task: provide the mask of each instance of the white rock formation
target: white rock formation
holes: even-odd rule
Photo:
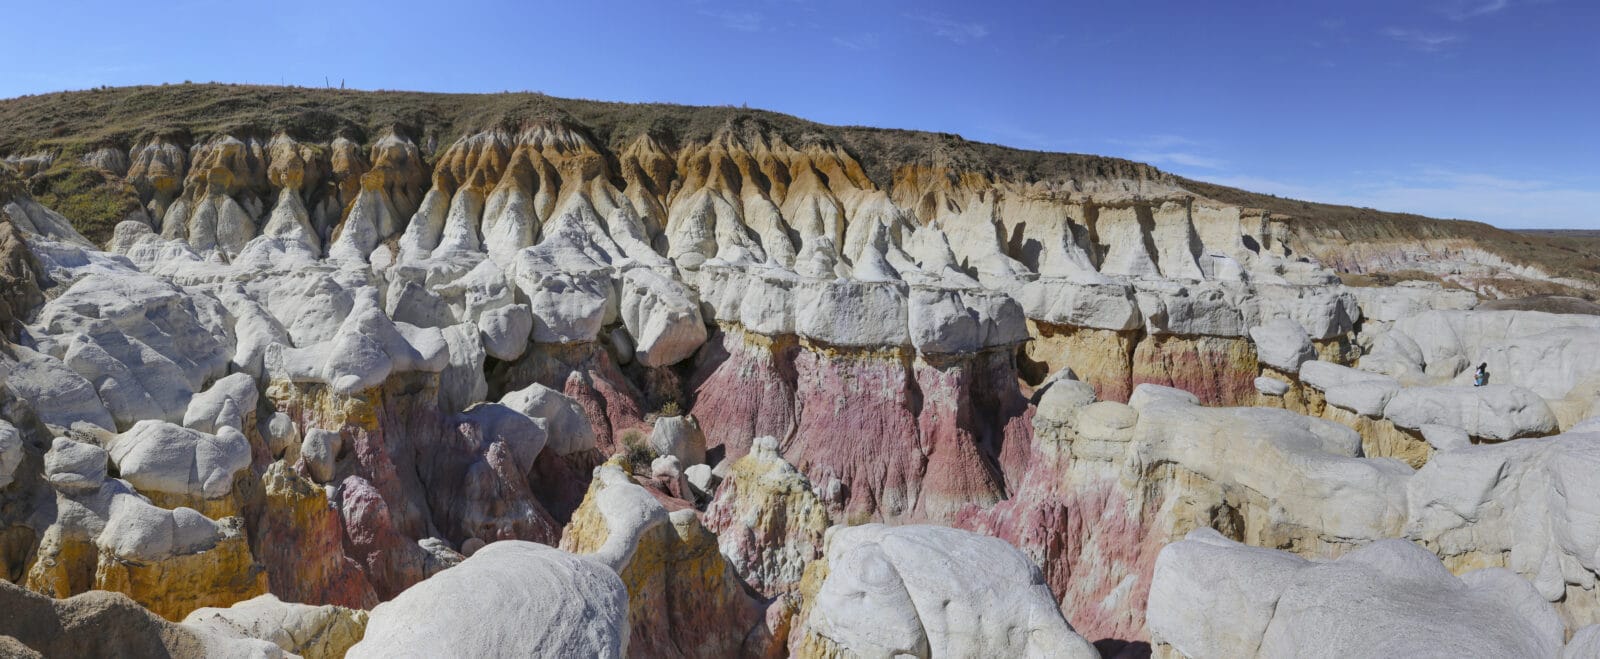
[[[423,328],[390,320],[379,307],[375,290],[364,288],[356,298],[356,303],[333,337],[323,342],[303,347],[292,347],[276,344],[269,348],[265,357],[267,371],[272,377],[297,382],[324,382],[340,393],[350,394],[382,384],[392,372],[423,371],[442,372],[449,363],[449,350],[442,334],[437,328]]]
[[[822,648],[859,656],[979,656],[1096,657],[1099,653],[1061,617],[1037,567],[1014,548],[997,539],[945,527],[923,526],[889,527],[873,524],[851,527],[835,527],[828,532],[826,555],[829,571],[805,622],[803,633],[823,640]]]
[[[217,500],[231,492],[235,474],[250,465],[251,458],[249,440],[235,428],[225,426],[214,435],[161,421],[147,420],[138,422],[128,431],[114,437],[107,446],[107,452],[123,478],[142,491]]]
[[[523,656],[576,656],[618,659],[626,655],[628,644],[628,594],[620,578],[606,565],[547,546],[523,541],[503,541],[487,544],[461,563],[422,582],[372,610],[363,641],[352,647],[347,657]]]
[[[490,356],[503,361],[515,360],[526,351],[534,321],[530,308],[526,305],[515,304],[484,312],[479,321],[486,353]]]
[[[341,657],[364,634],[368,612],[328,605],[320,606],[284,602],[271,594],[265,594],[224,608],[203,607],[188,614],[183,621],[184,625],[213,633],[224,638],[243,639],[257,639],[271,642],[286,652],[305,657],[328,658]]]
[[[1263,363],[1290,374],[1298,373],[1302,363],[1315,359],[1315,352],[1309,336],[1297,321],[1286,318],[1278,318],[1249,330],[1249,335],[1256,347],[1258,359]]]
[[[647,367],[667,366],[688,358],[707,339],[706,327],[700,313],[700,305],[681,284],[652,270],[637,268],[626,271],[621,278],[621,319],[634,343],[634,360]]]
[[[1425,425],[1443,425],[1462,429],[1473,437],[1499,441],[1550,434],[1558,430],[1557,419],[1543,399],[1529,389],[1510,385],[1488,385],[1481,387],[1462,387],[1458,386],[1405,388],[1394,394],[1384,408],[1384,417],[1403,428],[1419,429]]]
[[[1600,597],[1595,590],[1600,569],[1600,504],[1600,481],[1592,476],[1600,462],[1600,433],[1576,432],[1548,438],[1523,439],[1496,445],[1466,447],[1436,454],[1407,485],[1408,518],[1405,533],[1436,551],[1453,568],[1480,565],[1503,565],[1532,582],[1544,599],[1557,603],[1571,628],[1593,623],[1600,614]]]
[[[108,459],[107,452],[99,446],[75,441],[62,437],[53,439],[52,447],[45,455],[44,464],[46,481],[57,491],[74,494],[97,491],[106,480]],[[7,426],[0,428],[0,434],[4,431]]]
[[[300,447],[300,456],[304,461],[307,470],[316,482],[327,483],[333,478],[336,459],[343,445],[342,437],[338,432],[314,428],[307,431]]]
[[[697,420],[691,414],[680,416],[665,416],[657,418],[648,440],[649,445],[658,455],[675,457],[684,468],[704,463],[706,459],[706,439]]]
[[[1512,656],[1557,656],[1565,635],[1559,618],[1526,581],[1509,571],[1493,568],[1452,575],[1431,553],[1405,540],[1381,540],[1330,562],[1312,562],[1286,553],[1241,545],[1204,528],[1161,551],[1151,590],[1148,618],[1153,640],[1189,657]]]
[[[539,384],[534,383],[525,388],[507,393],[499,402],[509,408],[543,423],[549,440],[548,447],[557,455],[564,456],[595,448],[597,439],[592,426],[577,403],[559,392]]]
[[[238,430],[245,430],[244,418],[255,411],[259,398],[255,380],[246,373],[235,373],[217,381],[208,389],[191,398],[184,416],[183,426],[208,433],[217,433],[222,426],[230,426]]]
[[[4,420],[0,420],[0,489],[7,487],[15,480],[16,471],[23,459],[23,443],[20,434],[14,426]]]

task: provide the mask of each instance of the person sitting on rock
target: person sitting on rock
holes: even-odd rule
[[[1481,363],[1477,369],[1474,378],[1474,387],[1480,387],[1485,386],[1489,380],[1489,374],[1486,369],[1486,363]]]

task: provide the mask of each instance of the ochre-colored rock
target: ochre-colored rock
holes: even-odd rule
[[[1368,417],[1333,405],[1325,405],[1320,417],[1347,425],[1358,432],[1362,438],[1363,454],[1368,457],[1384,457],[1400,459],[1414,468],[1421,468],[1435,451],[1419,432],[1396,427],[1393,423],[1385,419]]]
[[[176,622],[195,609],[204,606],[225,606],[267,592],[266,573],[253,560],[239,518],[222,519],[223,536],[212,549],[193,553],[176,555],[160,561],[144,562],[120,558],[88,541],[64,538],[60,533],[46,532],[27,580],[27,588],[58,598],[64,598],[93,589],[114,591],[125,594],[154,613]]]
[[[1157,336],[1142,339],[1133,351],[1132,386],[1149,383],[1178,388],[1195,394],[1203,404],[1229,406],[1250,405],[1256,396],[1254,381],[1259,369],[1252,344],[1245,338]]]
[[[182,621],[185,625],[202,629],[223,637],[239,639],[256,639],[273,643],[284,651],[309,659],[339,659],[363,637],[368,619],[368,612],[335,606],[317,606],[286,602],[270,594],[244,601],[227,608],[202,608],[191,613]]]
[[[8,657],[170,657],[174,659],[198,659],[212,657],[280,657],[278,648],[267,642],[226,637],[201,629],[164,620],[120,593],[96,590],[66,598],[52,599],[0,579],[0,655]]]
[[[718,549],[716,536],[701,526],[695,510],[684,509],[668,514],[658,501],[624,472],[625,460],[616,459],[598,469],[588,496],[562,534],[561,550],[592,556],[617,570],[629,593],[630,657],[693,656],[711,657],[766,653],[774,640],[765,624],[764,606],[750,594]]]
[[[1069,368],[1079,380],[1092,384],[1100,400],[1125,402],[1133,389],[1133,356],[1138,337],[1134,332],[1087,328],[1077,328],[1030,320],[1028,324],[1033,339],[1025,347],[1024,374],[1030,382],[1036,383],[1064,368]]]
[[[777,453],[777,441],[770,436],[755,439],[755,451],[734,462],[729,474],[717,489],[715,498],[707,507],[704,521],[708,529],[716,533],[722,552],[750,586],[769,598],[796,588],[807,565],[821,556],[825,531],[830,524],[825,506],[812,490],[812,484]]]
[[[344,532],[339,512],[328,499],[323,487],[292,471],[281,461],[272,464],[262,477],[264,488],[263,502],[254,542],[254,553],[265,566],[271,592],[286,601],[310,604],[330,604],[354,608],[369,608],[377,604],[378,599],[364,572],[344,551]]]

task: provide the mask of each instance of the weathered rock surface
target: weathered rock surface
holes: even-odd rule
[[[704,519],[707,527],[717,534],[719,547],[738,573],[751,587],[768,597],[795,589],[800,582],[807,564],[821,557],[826,531],[830,524],[826,508],[807,479],[779,455],[776,438],[762,437],[755,440],[751,453],[735,461],[707,507]]]
[[[1189,657],[1258,656],[1345,656],[1432,655],[1557,656],[1565,636],[1554,610],[1522,579],[1504,569],[1485,569],[1452,576],[1431,553],[1403,540],[1381,540],[1330,562],[1310,562],[1287,553],[1243,546],[1205,528],[1162,551],[1156,567],[1149,617],[1153,640]]]
[[[1406,487],[1413,470],[1396,460],[1360,458],[1361,436],[1337,423],[1269,408],[1203,408],[1179,393],[1147,386],[1137,401],[1141,408],[1108,401],[1093,402],[1085,395],[1061,396],[1034,416],[1034,441],[1013,496],[987,510],[970,509],[958,524],[1008,539],[1038,564],[1068,619],[1091,639],[1144,640],[1144,612],[1156,557],[1162,548],[1195,528],[1214,527],[1251,545],[1290,549],[1304,556],[1333,557],[1380,538],[1399,536],[1406,522]]]
[[[96,590],[63,599],[51,599],[0,579],[0,604],[7,613],[0,620],[0,649],[10,656],[72,657],[77,656],[158,656],[178,659],[210,657],[278,659],[285,656],[280,647],[269,642],[218,634],[204,628],[162,620],[123,594]]]
[[[1094,657],[1100,654],[1061,617],[1037,567],[1004,541],[954,529],[929,526],[888,527],[871,524],[857,527],[835,527],[828,534],[825,562],[814,564],[821,582],[808,605],[809,613],[791,636],[791,650],[798,655],[843,655]]]
[[[1595,558],[1600,547],[1600,527],[1594,514],[1597,483],[1592,470],[1600,461],[1600,433],[1576,432],[1548,438],[1524,439],[1491,446],[1469,446],[1439,453],[1407,485],[1409,514],[1405,534],[1438,553],[1453,572],[1486,567],[1506,567],[1531,582],[1540,596],[1557,606],[1570,631],[1600,622],[1600,597],[1595,590],[1600,567]]]
[[[92,460],[59,455],[52,476],[65,475],[74,466],[73,478],[52,479],[56,489],[56,517],[42,532],[37,558],[25,579],[28,589],[63,598],[93,589],[120,591],[164,618],[178,620],[195,608],[235,602],[265,592],[266,576],[251,556],[241,520],[235,516],[216,522],[189,508],[165,509],[156,507],[135,492],[126,481],[107,479],[90,489],[95,473]],[[65,442],[57,444],[64,453],[94,454]]]
[[[314,606],[284,602],[269,593],[223,608],[202,608],[188,614],[183,621],[184,625],[208,631],[225,638],[256,639],[273,643],[285,652],[309,659],[338,659],[363,637],[368,617],[367,612],[332,606]]]
[[[1403,389],[1393,395],[1384,408],[1384,416],[1400,427],[1414,429],[1431,424],[1460,428],[1473,437],[1498,441],[1551,434],[1558,429],[1558,423],[1545,401],[1530,390],[1510,385],[1489,385],[1481,387],[1412,387]]]
[[[225,426],[215,435],[160,421],[145,420],[139,422],[126,432],[115,436],[106,447],[121,476],[141,492],[169,505],[191,505],[199,509],[226,509],[228,505],[214,506],[210,502],[227,497],[232,491],[236,474],[251,464],[250,441],[233,427]]]
[[[1257,547],[1282,549],[1356,573],[1344,587],[1439,598],[1492,587],[1517,606],[1488,632],[1506,631],[1552,601],[1569,634],[1597,621],[1587,451],[1578,422],[1600,414],[1600,324],[1577,316],[1472,309],[1478,295],[1425,284],[1354,289],[1334,274],[1415,267],[1489,296],[1515,281],[1567,287],[1582,285],[1430,233],[1413,250],[1387,236],[1226,204],[1181,190],[1182,181],[1135,163],[1045,155],[1008,170],[955,139],[901,150],[856,129],[794,129],[747,112],[700,123],[670,119],[632,135],[598,113],[566,113],[494,128],[438,123],[436,108],[406,126],[315,135],[173,134],[63,158],[139,201],[102,250],[24,192],[59,154],[8,157],[0,170],[0,540],[7,578],[58,596],[110,587],[174,620],[199,607],[230,636],[270,637],[282,649],[335,655],[350,641],[348,608],[380,607],[362,654],[499,652],[632,656],[845,653],[1076,655],[1092,652],[1061,615],[1109,651],[1149,637],[1145,614],[1161,548],[1204,526]],[[1300,638],[1351,651],[1279,593],[1256,600],[1295,559],[1278,557],[1205,595],[1229,598],[1248,628],[1196,628],[1207,643],[1254,643],[1241,653],[1300,654]],[[1502,566],[1535,584],[1532,605],[1502,571],[1412,583],[1363,558],[1402,534],[1437,552],[1452,571]],[[872,522],[957,524],[1004,540],[927,527],[827,527]],[[1421,607],[1394,618],[1416,627],[1450,611]],[[1488,364],[1491,386],[1468,388],[1473,365]],[[1255,625],[1264,612],[1284,614],[1282,632]],[[1491,615],[1475,593],[1463,620]],[[1302,603],[1336,587],[1311,579]],[[560,543],[585,559],[519,542]]]
[[[706,440],[698,422],[692,415],[658,417],[649,438],[649,445],[658,455],[675,457],[683,467],[704,463],[706,458]]]
[[[629,656],[728,656],[734,654],[765,654],[774,642],[773,630],[768,629],[763,605],[748,593],[731,565],[718,550],[716,537],[703,527],[693,509],[669,510],[614,463],[598,468],[588,496],[562,535],[561,547],[612,568],[626,586]]]
[[[371,611],[363,640],[350,649],[346,657],[503,656],[524,655],[618,658],[626,656],[630,646],[628,619],[629,595],[620,578],[604,564],[543,545],[513,540],[490,543],[460,564],[409,589]]]

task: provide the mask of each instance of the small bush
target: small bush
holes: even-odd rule
[[[110,238],[116,224],[141,208],[137,194],[131,185],[119,180],[109,180],[97,170],[70,159],[64,159],[33,181],[31,193],[37,201],[68,218],[85,237],[97,244],[102,244]]]
[[[668,401],[662,405],[658,412],[658,416],[671,417],[680,416],[682,412],[680,405],[675,401]]]
[[[632,469],[647,469],[657,456],[654,450],[650,448],[642,431],[635,429],[625,430],[621,437],[624,457]]]

